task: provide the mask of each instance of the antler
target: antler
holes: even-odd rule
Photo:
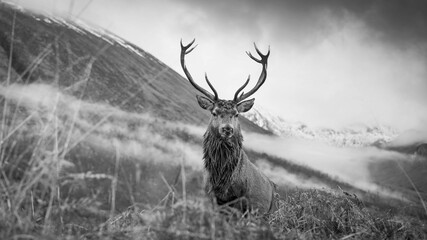
[[[185,64],[185,55],[190,53],[190,52],[194,50],[197,45],[189,49],[195,41],[195,39],[191,42],[188,45],[184,46],[181,38],[181,56],[180,54],[181,65],[187,78],[189,81],[193,86],[195,88],[206,96],[213,101],[219,100],[218,99],[218,95],[216,91],[213,86],[208,79],[206,72],[205,75],[205,79],[207,83],[212,90],[214,94],[215,95],[213,95],[206,90],[195,83]]]
[[[254,42],[254,46],[256,50],[256,51],[260,57],[260,59],[255,58],[250,52],[246,52],[249,57],[255,61],[262,64],[263,68],[260,76],[256,85],[249,92],[240,94],[240,97],[239,95],[240,91],[241,91],[246,87],[249,82],[250,78],[250,75],[247,80],[243,85],[243,86],[238,89],[235,94],[234,98],[234,102],[238,103],[249,97],[253,94],[262,86],[266,79],[267,75],[267,61],[270,54],[270,48],[269,46],[268,51],[265,55],[260,52],[255,43]]]

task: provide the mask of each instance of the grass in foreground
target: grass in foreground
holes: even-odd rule
[[[279,209],[266,219],[261,219],[249,214],[243,214],[224,207],[215,207],[202,197],[187,196],[187,200],[177,192],[171,190],[160,203],[153,205],[135,205],[120,213],[111,215],[100,210],[94,199],[86,197],[74,202],[53,200],[49,205],[50,191],[42,183],[39,187],[33,187],[33,191],[46,192],[44,198],[40,194],[36,203],[32,203],[32,193],[21,201],[20,209],[14,209],[8,204],[7,197],[4,197],[0,209],[0,239],[162,239],[427,239],[426,221],[400,214],[393,214],[379,211],[367,207],[355,196],[345,192],[341,193],[297,189],[289,191],[279,202]],[[51,189],[55,189],[52,184]]]
[[[199,199],[192,200],[185,202],[180,200],[173,204],[147,210],[132,208],[111,219],[107,223],[109,231],[95,236],[101,238],[112,234],[123,239],[425,239],[427,235],[426,223],[420,220],[400,215],[393,215],[366,208],[358,198],[347,193],[342,194],[324,192],[317,190],[293,190],[284,199],[280,200],[280,208],[268,218],[268,222],[250,215],[243,215],[232,211],[227,214],[220,214],[218,208],[214,209],[211,205]]]

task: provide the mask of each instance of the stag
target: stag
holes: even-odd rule
[[[205,191],[210,198],[219,205],[227,205],[236,208],[243,212],[256,210],[260,214],[265,215],[272,212],[275,207],[275,184],[256,167],[248,158],[242,147],[243,138],[240,127],[239,120],[239,113],[243,113],[249,111],[254,104],[254,98],[245,100],[256,92],[265,82],[267,75],[267,62],[270,52],[270,48],[264,56],[254,43],[255,49],[259,55],[260,59],[254,57],[250,52],[246,52],[250,58],[262,65],[262,72],[254,88],[246,93],[242,92],[249,82],[250,75],[246,81],[236,92],[233,100],[227,100],[219,99],[217,92],[205,73],[205,79],[213,94],[200,86],[194,81],[185,64],[185,56],[195,49],[196,46],[192,47],[195,40],[184,46],[181,39],[181,56],[180,54],[181,65],[187,78],[194,88],[201,92],[204,96],[197,95],[197,100],[200,107],[211,112],[211,116],[207,130],[204,135],[203,148],[203,156],[206,175]]]

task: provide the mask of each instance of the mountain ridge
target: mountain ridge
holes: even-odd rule
[[[336,129],[321,127],[313,128],[304,123],[299,121],[295,122],[288,121],[279,116],[272,113],[260,106],[256,106],[248,112],[242,114],[247,118],[259,126],[279,136],[286,137],[294,137],[323,142],[333,145],[338,146],[361,147],[370,146],[378,142],[390,142],[397,137],[398,132],[390,127],[379,125],[370,126],[366,124],[354,124],[340,129]]]

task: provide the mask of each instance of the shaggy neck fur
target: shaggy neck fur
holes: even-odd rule
[[[243,138],[240,132],[240,129],[236,129],[235,134],[231,138],[227,139],[222,138],[216,129],[209,127],[204,136],[204,142],[203,146],[204,150],[204,159],[205,167],[209,173],[209,180],[212,186],[212,189],[215,193],[220,194],[227,190],[230,184],[233,171],[235,170],[239,162],[240,156],[241,155]]]

